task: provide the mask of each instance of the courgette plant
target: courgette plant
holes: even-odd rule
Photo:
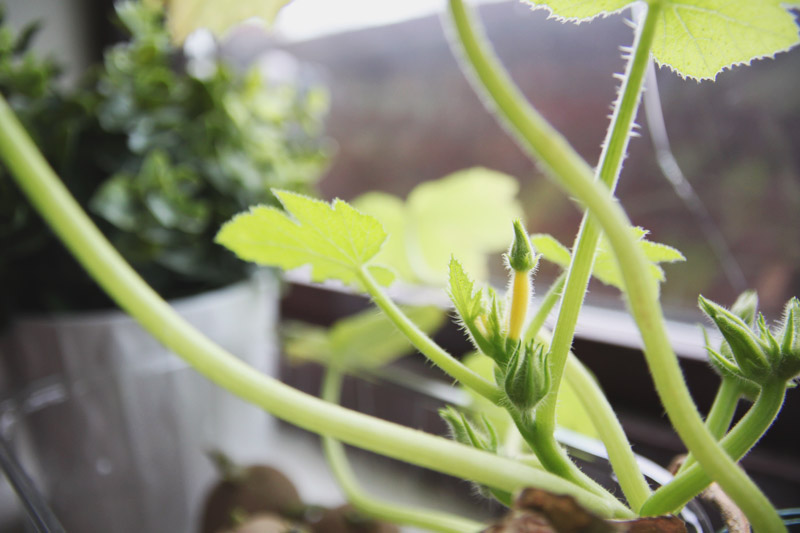
[[[331,365],[321,400],[299,392],[253,370],[191,328],[157,294],[144,284],[104,239],[53,174],[4,101],[0,100],[0,154],[33,204],[76,257],[107,292],[157,338],[217,384],[281,418],[322,435],[335,471],[355,505],[378,517],[440,531],[463,532],[481,529],[480,524],[438,512],[409,509],[373,499],[360,490],[348,467],[339,441],[475,482],[504,503],[525,486],[570,496],[599,516],[618,519],[662,515],[676,511],[711,482],[717,482],[745,514],[756,532],[786,531],[776,509],[736,463],[765,432],[780,409],[787,388],[800,372],[800,301],[791,299],[781,323],[771,327],[757,312],[754,294],[744,293],[730,310],[700,297],[700,306],[722,333],[723,345],[709,347],[710,359],[722,376],[718,397],[704,422],[688,391],[666,333],[659,297],[659,262],[681,259],[678,252],[643,239],[644,232],[633,227],[614,194],[642,91],[645,70],[652,59],[683,77],[712,80],[721,69],[787,50],[798,43],[798,28],[789,7],[800,4],[775,0],[650,0],[635,4],[635,40],[627,52],[628,61],[599,163],[594,167],[579,157],[565,139],[525,100],[504,71],[462,0],[447,0],[453,43],[467,72],[490,109],[525,150],[586,213],[571,253],[544,236],[535,238],[547,257],[565,265],[565,277],[553,286],[532,318],[528,316],[532,275],[540,258],[521,223],[514,223],[514,240],[506,257],[511,279],[507,295],[475,283],[455,256],[450,263],[449,292],[459,320],[476,349],[493,360],[494,378],[479,375],[436,344],[388,296],[385,288],[394,280],[391,265],[380,265],[373,259],[388,237],[380,223],[339,199],[330,204],[286,191],[273,191],[285,210],[258,205],[225,224],[215,239],[245,260],[284,269],[308,265],[314,282],[334,279],[368,294],[375,304],[424,356],[461,384],[506,411],[536,459],[523,459],[507,451],[492,424],[451,410],[444,413],[458,442],[409,429],[336,406],[342,370]],[[592,271],[619,286],[639,329],[653,380],[670,421],[691,454],[673,481],[654,491],[645,482],[614,413],[593,380],[570,351],[578,316]],[[554,438],[556,399],[565,380],[581,390],[581,400],[592,413],[625,497],[622,502],[585,475]],[[631,0],[543,0],[530,2],[563,19],[583,20],[627,9]],[[732,407],[744,395],[755,400],[746,415],[731,429]],[[561,304],[553,333],[543,329],[543,319],[556,302]],[[597,252],[602,237],[606,256]]]

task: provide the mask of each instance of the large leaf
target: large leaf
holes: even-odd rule
[[[392,266],[408,281],[439,285],[446,284],[451,254],[459,258],[465,268],[482,280],[487,276],[486,255],[506,249],[513,238],[511,220],[521,217],[522,211],[515,198],[519,185],[513,177],[484,168],[473,168],[454,173],[438,180],[423,183],[412,190],[404,204],[394,197],[383,193],[370,193],[355,200],[353,204],[361,210],[378,218],[387,228],[392,227],[391,238],[378,259],[383,263]]]
[[[257,206],[246,212],[238,215],[224,225],[217,235],[216,241],[230,249],[242,259],[263,265],[278,267],[287,270],[310,264],[312,281],[320,282],[334,278],[352,286],[360,287],[357,274],[362,267],[367,267],[380,283],[387,285],[391,283],[394,275],[384,267],[367,265],[377,253],[386,238],[386,234],[377,220],[358,211],[345,202],[337,199],[330,204],[298,194],[285,191],[273,191],[287,212],[268,206]]]
[[[657,22],[652,51],[653,56],[659,64],[668,66],[683,76],[698,79],[714,79],[723,69],[739,64],[749,64],[750,60],[773,56],[775,53],[787,50],[800,42],[794,17],[788,10],[790,5],[798,6],[797,2],[783,2],[779,0],[661,0],[661,11]],[[631,0],[529,0],[533,5],[547,8],[556,16],[566,20],[581,21],[621,10],[632,4]]]
[[[177,43],[182,43],[195,29],[204,28],[219,36],[223,34],[234,25],[248,19],[257,18],[269,25],[273,22],[279,10],[291,0],[238,0],[234,1],[212,0],[146,0],[146,3],[156,5],[166,5],[168,17],[168,23],[172,37]]]
[[[330,329],[302,324],[294,324],[286,328],[287,336],[286,351],[289,356],[297,359],[316,361],[327,365],[332,364],[343,370],[356,371],[362,369],[374,369],[385,365],[413,350],[409,340],[401,334],[393,323],[383,314],[371,309],[364,312],[339,320]],[[439,329],[444,321],[445,314],[441,309],[434,307],[403,307],[405,314],[425,333],[430,334]]]
[[[406,211],[404,203],[400,198],[383,192],[369,192],[353,200],[353,206],[365,213],[379,219],[387,233],[388,237],[381,250],[377,259],[383,264],[390,265],[401,279],[412,281],[417,279],[410,264],[406,244]]]

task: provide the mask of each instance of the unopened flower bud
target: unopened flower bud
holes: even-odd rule
[[[538,264],[538,257],[534,255],[531,246],[529,236],[522,225],[521,221],[518,219],[513,222],[514,236],[514,241],[508,254],[507,254],[509,266],[516,272],[527,272],[535,268]]]
[[[756,291],[749,290],[741,293],[737,299],[731,307],[731,312],[743,320],[750,327],[754,326],[758,307],[758,297]]]
[[[523,412],[529,411],[539,403],[549,391],[550,385],[550,376],[545,353],[542,345],[535,346],[532,341],[514,353],[508,364],[505,381],[505,391],[511,403],[519,410]]]
[[[800,300],[794,296],[788,303],[786,307],[784,322],[781,335],[781,352],[792,357],[800,358]]]
[[[768,353],[768,348],[756,335],[753,331],[740,317],[718,305],[700,296],[699,301],[702,310],[712,319],[727,343],[734,359],[743,376],[748,379],[760,383],[771,374],[771,367]]]

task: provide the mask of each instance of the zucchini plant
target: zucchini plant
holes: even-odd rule
[[[149,331],[210,379],[281,418],[322,435],[331,464],[355,506],[379,518],[449,532],[477,531],[484,526],[446,513],[406,508],[375,499],[360,489],[342,454],[341,442],[475,482],[506,505],[526,486],[568,496],[602,519],[633,519],[673,513],[715,481],[744,513],[756,532],[778,532],[787,530],[773,506],[737,463],[766,431],[780,409],[787,389],[800,372],[800,301],[791,298],[782,321],[772,326],[757,312],[755,295],[745,292],[729,310],[701,297],[700,306],[723,335],[722,345],[708,347],[710,359],[722,378],[717,399],[705,421],[694,404],[667,336],[659,300],[660,262],[682,260],[677,250],[645,240],[645,230],[633,227],[614,195],[650,60],[669,67],[682,77],[711,81],[720,70],[790,49],[798,43],[798,27],[790,8],[799,4],[777,0],[648,0],[634,5],[635,35],[599,163],[591,166],[523,97],[497,60],[473,15],[461,0],[447,0],[454,49],[483,100],[519,144],[585,213],[571,252],[545,235],[531,237],[519,221],[513,224],[513,240],[505,257],[511,278],[506,293],[476,284],[456,256],[450,259],[448,291],[459,321],[477,351],[492,361],[490,376],[473,370],[435,343],[385,292],[395,277],[392,267],[375,260],[389,236],[375,218],[338,199],[328,203],[287,191],[273,191],[283,209],[259,205],[225,223],[215,239],[245,260],[286,270],[306,265],[313,281],[335,280],[367,294],[386,318],[426,357],[463,386],[505,412],[534,458],[510,449],[490,419],[450,409],[443,412],[454,439],[425,434],[337,406],[343,366],[330,364],[321,400],[297,391],[249,368],[184,323],[156,293],[146,286],[103,238],[60,183],[4,101],[0,100],[0,155],[38,211],[102,287]],[[669,419],[691,454],[673,481],[653,491],[642,476],[622,428],[600,389],[570,351],[578,317],[591,275],[619,288],[638,327],[654,384]],[[618,499],[581,471],[555,439],[557,398],[564,383],[581,390],[580,400],[592,413],[625,497]],[[631,0],[532,0],[534,6],[548,8],[556,18],[579,21],[628,9]],[[534,315],[529,312],[532,276],[541,257],[564,266],[564,276],[552,286]],[[754,400],[747,414],[731,428],[732,407],[743,396]],[[560,308],[553,332],[541,324],[557,302]]]

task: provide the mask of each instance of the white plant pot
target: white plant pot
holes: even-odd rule
[[[86,533],[169,533],[197,531],[204,496],[216,474],[206,452],[219,449],[236,461],[247,463],[264,457],[273,420],[266,413],[214,385],[157,342],[126,314],[114,311],[44,318],[17,319],[1,349],[10,385],[20,392],[18,433],[34,457],[35,476],[67,531]],[[277,364],[276,322],[277,318],[278,282],[271,274],[261,272],[246,282],[172,303],[179,314],[215,342],[262,372],[275,376]]]

